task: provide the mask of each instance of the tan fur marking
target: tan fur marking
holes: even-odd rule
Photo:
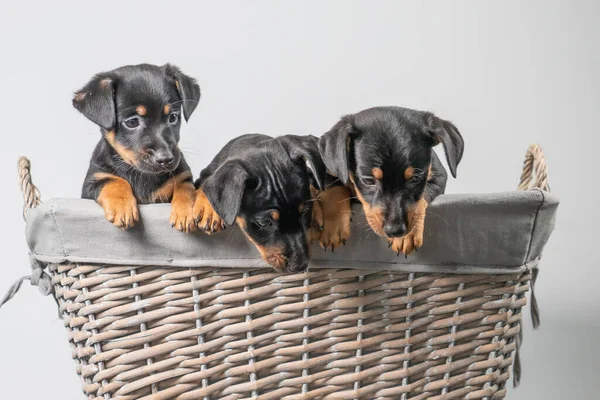
[[[172,209],[170,217],[170,221],[173,227],[183,232],[190,232],[195,231],[197,226],[194,218],[193,211],[196,197],[195,193],[196,189],[193,183],[188,180],[192,177],[191,172],[187,171],[172,178]]]
[[[236,217],[236,222],[239,227],[243,230],[245,230],[247,226],[247,224],[246,220],[242,217]]]
[[[141,116],[146,116],[147,114],[147,110],[145,106],[141,105],[139,105],[136,109],[136,113]]]
[[[278,221],[280,217],[280,215],[278,211],[272,211],[270,214],[272,219],[275,221]]]
[[[99,84],[100,88],[104,89],[108,89],[112,83],[112,81],[110,78],[106,78],[102,80],[101,80]]]
[[[378,180],[382,180],[383,178],[383,172],[381,168],[373,168],[371,172],[372,172],[373,177]]]
[[[196,222],[197,220],[197,227],[210,235],[211,233],[220,231],[225,228],[225,223],[213,208],[203,190],[201,188],[195,191],[195,201],[193,209],[193,215]]]
[[[410,166],[404,170],[404,176],[405,180],[411,180],[414,174],[414,168],[411,166]]]
[[[432,166],[430,163],[428,170],[427,181],[430,181],[432,178]]]
[[[169,202],[172,198],[177,185],[184,183],[187,180],[192,179],[192,173],[189,171],[185,171],[168,179],[160,188],[154,191],[150,197],[150,203],[158,203]]]
[[[393,251],[407,255],[411,254],[416,249],[420,248],[423,244],[424,224],[428,202],[422,198],[408,210],[408,232],[404,237],[389,239]]]
[[[375,233],[381,236],[385,236],[383,228],[385,220],[383,210],[380,206],[371,206],[361,194],[354,184],[354,191],[357,197],[363,206],[363,208],[368,223]]]
[[[299,213],[301,214],[305,209],[305,203],[301,203],[298,208]]]
[[[323,223],[323,229],[320,235],[319,242],[322,247],[327,249],[328,247],[334,249],[340,247],[350,236],[351,204],[351,194],[349,188],[342,186],[334,186],[320,193],[318,197],[319,209]],[[313,207],[313,221],[315,218],[315,210]]]
[[[86,93],[84,92],[79,92],[75,94],[74,99],[76,101],[81,101],[85,99]]]
[[[125,162],[131,165],[137,165],[137,158],[135,153],[118,142],[116,140],[115,136],[115,132],[111,130],[106,133],[105,137],[107,141]]]
[[[287,264],[287,259],[283,253],[284,249],[279,247],[266,247],[259,244],[248,234],[246,230],[247,224],[245,220],[241,217],[236,217],[236,222],[249,241],[256,247],[260,254],[262,259],[270,265],[275,271],[282,272],[286,270]]]
[[[169,104],[167,104],[163,107],[163,111],[164,115],[168,115],[170,111],[171,107]]]
[[[175,83],[177,90],[180,90],[180,86],[179,81],[176,80]]]
[[[114,175],[106,173],[97,173],[93,175],[95,179],[100,180],[108,179],[109,181],[102,187],[98,196],[97,201],[104,209],[106,219],[119,227],[126,229],[135,225],[139,218],[137,203],[130,185],[126,180]]]

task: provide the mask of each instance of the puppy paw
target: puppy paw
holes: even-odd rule
[[[426,211],[428,204],[425,200],[421,199],[417,203],[408,213],[409,227],[409,232],[404,236],[397,238],[389,238],[388,241],[391,249],[399,255],[401,253],[407,256],[422,246],[423,242],[423,236]]]
[[[195,201],[195,188],[191,182],[184,182],[176,186],[173,192],[171,213],[170,216],[169,221],[174,228],[182,232],[192,232],[196,230],[196,224],[193,213]]]
[[[196,224],[193,211],[194,204],[193,200],[187,203],[182,201],[178,202],[173,202],[170,216],[169,221],[171,224],[171,226],[180,231],[188,233],[196,230]]]
[[[125,229],[132,228],[139,219],[139,213],[136,199],[130,186],[124,179],[108,174],[103,174],[102,179],[108,180],[101,189],[96,201],[103,207],[105,214],[105,218],[116,226]]]
[[[102,204],[105,214],[105,218],[119,228],[127,229],[133,227],[139,219],[139,213],[136,199],[132,196],[125,196],[123,197],[113,197],[104,199]]]
[[[201,188],[196,191],[195,201],[193,208],[193,218],[197,227],[209,235],[215,232],[222,231],[225,227],[225,223],[215,211]]]
[[[348,188],[341,186],[337,186],[326,190],[319,194],[318,200],[323,213],[323,228],[318,239],[320,246],[326,250],[329,248],[333,251],[337,248],[346,243],[350,236],[351,214],[351,194]]]
[[[417,250],[422,246],[423,242],[423,232],[422,230],[418,232],[414,231],[409,232],[407,235],[397,238],[389,238],[388,241],[391,249],[396,252],[398,256],[402,253],[406,256],[410,255],[412,252]]]

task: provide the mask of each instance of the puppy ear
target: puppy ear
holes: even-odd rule
[[[351,136],[354,130],[351,120],[351,116],[345,116],[329,131],[322,136],[319,141],[319,150],[323,161],[328,172],[340,179],[343,184],[347,184],[349,179],[349,149]]]
[[[306,136],[287,135],[276,138],[283,146],[292,160],[304,162],[311,177],[312,184],[321,191],[324,190],[324,184],[326,172],[326,167],[320,155],[318,147],[318,138],[311,135]]]
[[[182,100],[182,108],[185,120],[187,122],[196,108],[200,99],[201,94],[199,85],[196,83],[195,79],[182,73],[178,67],[171,64],[165,64],[163,67],[167,75],[174,80],[178,93]]]
[[[74,107],[90,120],[104,129],[109,130],[113,128],[116,122],[116,118],[114,94],[116,83],[116,79],[109,73],[102,73],[95,76],[80,90],[75,93],[72,102]]]
[[[464,150],[464,141],[458,129],[450,122],[439,118],[432,114],[429,114],[427,118],[427,125],[425,128],[425,132],[431,137],[434,142],[434,145],[442,143],[445,151],[447,162],[453,177],[456,178],[457,174],[457,167],[462,158]]]
[[[235,162],[227,162],[219,167],[212,175],[204,180],[201,187],[212,206],[219,216],[224,220],[227,225],[232,225],[240,211],[241,203],[244,192],[248,174],[244,167],[239,163]]]

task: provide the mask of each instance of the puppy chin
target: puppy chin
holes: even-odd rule
[[[269,254],[262,258],[267,262],[267,263],[277,271],[281,272],[285,271],[288,265],[288,262],[286,257],[281,254]]]

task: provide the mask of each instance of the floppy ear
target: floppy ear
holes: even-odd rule
[[[115,78],[109,73],[102,73],[95,76],[80,90],[75,93],[72,102],[74,107],[90,120],[104,129],[109,130],[113,128],[116,122],[114,94],[116,83]]]
[[[236,162],[227,162],[219,167],[215,172],[202,183],[201,188],[212,206],[219,216],[224,220],[227,225],[232,225],[239,212],[248,174],[244,167],[240,164]]]
[[[345,116],[329,131],[322,136],[319,141],[319,151],[328,172],[340,179],[342,183],[347,184],[349,177],[349,149],[351,136],[354,129],[351,120],[351,116]]]
[[[287,135],[276,138],[283,146],[292,160],[304,163],[310,175],[313,186],[321,191],[324,190],[324,184],[326,172],[326,168],[320,155],[318,147],[318,138],[311,135],[306,136]]]
[[[173,79],[180,97],[182,100],[182,108],[184,117],[187,122],[196,108],[200,99],[201,94],[199,85],[196,83],[195,79],[182,73],[178,67],[171,64],[165,64],[163,67],[167,75]]]
[[[464,141],[458,129],[450,122],[439,118],[432,114],[429,114],[427,118],[427,125],[425,128],[425,132],[431,137],[435,144],[442,143],[445,151],[447,162],[453,177],[456,178],[457,174],[457,167],[462,158],[464,150]]]

